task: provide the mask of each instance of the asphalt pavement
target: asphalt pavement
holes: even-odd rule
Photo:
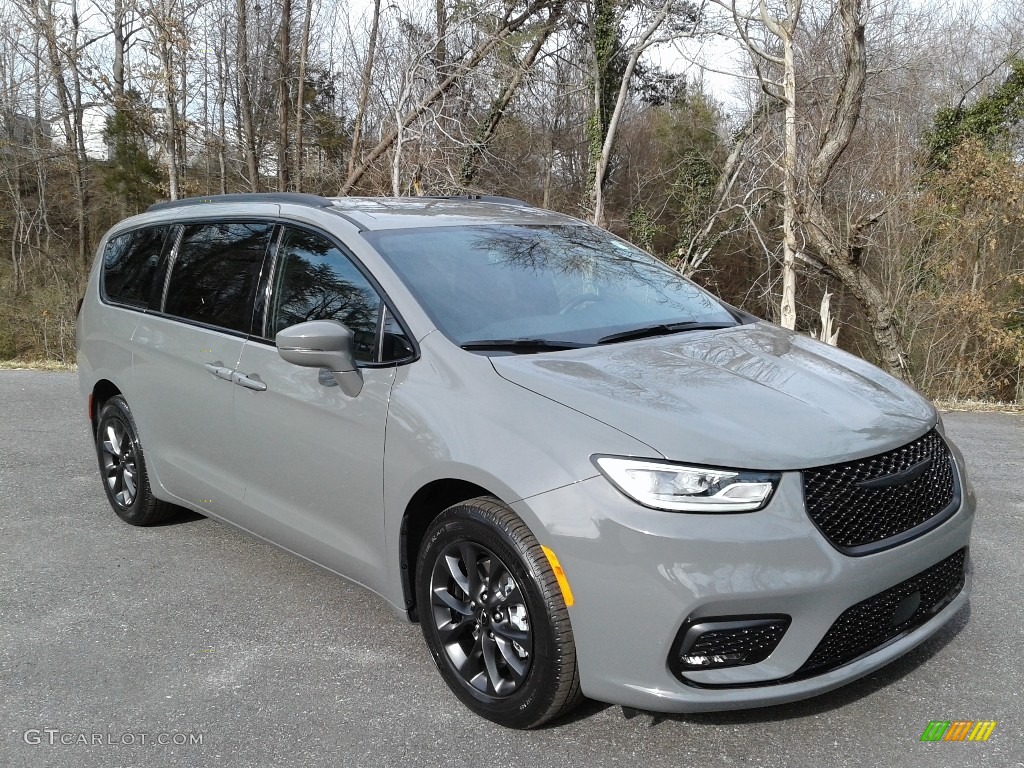
[[[445,687],[430,660],[417,626],[401,622],[379,598],[314,566],[208,519],[190,514],[164,526],[139,530],[118,521],[104,498],[74,374],[4,371],[0,373],[0,767],[224,766],[484,766],[491,767],[660,766],[1024,766],[1024,604],[1024,416],[986,413],[947,413],[946,429],[964,451],[980,503],[972,544],[975,589],[969,606],[931,640],[895,663],[839,691],[793,705],[721,714],[656,716],[589,701],[570,718],[533,732],[508,731],[469,714]],[[921,734],[931,720],[995,720],[999,724],[985,743],[920,742]]]

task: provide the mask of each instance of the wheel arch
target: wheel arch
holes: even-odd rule
[[[105,378],[101,378],[94,385],[90,394],[89,411],[89,417],[93,436],[95,437],[98,420],[100,411],[104,403],[111,398],[118,395],[123,395],[121,389],[111,381]]]
[[[403,596],[408,617],[412,622],[419,622],[415,592],[416,562],[424,535],[432,522],[447,508],[457,503],[482,496],[490,496],[501,500],[497,494],[475,483],[455,478],[444,478],[431,481],[417,490],[406,506],[400,528],[399,564]]]

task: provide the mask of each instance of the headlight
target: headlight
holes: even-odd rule
[[[688,466],[648,460],[609,456],[593,456],[592,460],[602,473],[623,493],[644,506],[671,511],[706,512],[742,512],[758,510],[767,503],[780,479],[780,473],[755,472]]]

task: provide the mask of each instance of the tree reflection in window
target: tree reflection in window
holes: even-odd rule
[[[646,327],[680,323],[708,323],[735,324],[735,319],[718,300],[648,254],[598,228],[586,225],[520,225],[496,224],[384,230],[364,234],[410,288],[440,330],[457,343],[488,339],[542,339],[593,345],[607,335]]]
[[[355,337],[355,358],[361,361],[373,361],[380,300],[375,290],[349,259],[326,238],[304,230],[287,230],[281,246],[269,331],[271,339],[280,330],[305,321],[330,319],[340,322],[352,330]]]
[[[168,314],[243,333],[249,332],[257,283],[273,227],[271,223],[213,223],[189,225],[185,228],[177,258],[173,267],[164,311]]]
[[[160,266],[160,261],[166,233],[170,230],[166,225],[141,229],[112,239],[108,243],[104,255],[102,279],[105,293],[111,300],[137,307],[148,308]]]

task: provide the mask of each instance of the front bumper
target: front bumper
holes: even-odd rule
[[[583,692],[593,699],[654,711],[677,712],[726,710],[785,703],[829,691],[887,664],[934,634],[966,603],[970,589],[969,577],[958,595],[927,622],[869,653],[830,671],[789,681],[806,662],[835,620],[849,607],[886,590],[941,561],[968,545],[975,506],[974,494],[961,471],[961,508],[947,521],[918,538],[891,549],[861,557],[848,557],[832,547],[806,516],[799,473],[786,473],[770,504],[760,512],[726,515],[673,513],[647,509],[623,497],[601,476],[517,502],[513,507],[524,518],[538,521],[537,537],[558,555],[576,599],[570,610]],[[679,628],[690,618],[785,613],[793,621],[770,657],[749,666],[685,672],[686,684],[669,672],[668,657]]]

